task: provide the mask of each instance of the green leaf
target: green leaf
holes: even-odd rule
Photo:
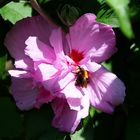
[[[71,140],[93,140],[93,128],[89,123],[88,126],[84,128],[84,127],[77,131],[73,134],[71,134]]]
[[[90,115],[83,120],[83,125],[81,129],[76,131],[75,133],[70,135],[71,136],[71,140],[93,140],[94,135],[93,124],[93,117],[95,113],[95,109],[91,107],[90,110]]]
[[[110,25],[113,27],[119,27],[119,24],[118,19],[116,15],[112,9],[110,9],[102,8],[97,14],[97,21],[103,23]]]
[[[7,58],[7,55],[3,55],[5,56],[0,56],[0,77],[1,79],[4,75],[6,62]]]
[[[38,3],[42,5],[47,3],[48,2],[52,0],[37,0]]]
[[[82,136],[83,130],[84,132],[83,128],[81,129],[80,130],[75,132],[75,133],[71,135],[71,140],[84,140],[86,139]]]
[[[92,107],[90,107],[90,109],[89,113],[91,118],[93,118],[96,112],[96,109]]]
[[[100,4],[104,4],[106,1],[107,0],[97,0]]]
[[[59,7],[59,10],[57,12],[60,19],[62,23],[66,25],[67,26],[69,26],[73,24],[79,16],[80,15],[79,11],[80,12],[78,8],[75,7],[68,4],[65,4],[61,9],[61,11]]]
[[[131,25],[129,16],[129,12],[128,8],[129,0],[107,0],[107,3],[115,10],[117,17],[118,15],[120,27],[122,31],[125,35],[127,37],[130,39],[134,37]]]
[[[30,6],[25,3],[27,2],[22,1],[17,3],[15,2],[11,2],[6,5],[0,9],[0,13],[4,20],[8,20],[12,23],[15,24],[17,21],[27,17],[30,17],[32,12],[32,10]]]
[[[103,62],[102,65],[107,69],[110,71],[112,71],[112,61],[108,61],[110,62]]]
[[[22,126],[22,120],[19,113],[18,114],[15,104],[9,99],[11,98],[5,97],[1,97],[0,100],[0,138],[4,137],[8,137],[10,138],[19,136],[21,134]]]

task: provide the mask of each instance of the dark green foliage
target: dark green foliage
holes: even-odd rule
[[[19,137],[21,135],[22,125],[22,118],[17,110],[14,102],[8,97],[1,97],[0,100],[0,114],[1,112],[0,119],[0,137],[3,138],[7,137],[10,138]]]
[[[30,111],[26,112],[25,111],[24,118],[25,119],[24,124],[25,129],[24,131],[24,135],[27,140],[46,140],[44,139],[50,140],[54,139],[55,140],[63,140],[64,136],[64,134],[59,133],[56,129],[52,128],[51,124],[53,116],[53,113],[49,105],[48,106],[44,106],[40,109],[38,110],[34,109]]]

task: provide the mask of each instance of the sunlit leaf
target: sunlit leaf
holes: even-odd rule
[[[95,108],[91,107],[90,106],[90,110],[89,113],[91,118],[93,118],[95,114],[96,110]]]
[[[100,22],[110,25],[113,27],[119,27],[119,24],[118,19],[116,15],[112,9],[107,9],[103,8],[98,12],[97,17],[97,21]]]
[[[93,140],[93,127],[92,129],[91,125],[87,126],[86,128],[82,128],[78,131],[77,131],[73,134],[71,134],[71,140]]]
[[[92,120],[89,115],[86,119],[85,117],[85,120],[83,121],[85,121],[82,128],[81,129],[76,131],[75,133],[70,135],[71,136],[71,140],[93,140],[94,135],[93,124]]]
[[[84,140],[86,139],[82,136],[83,130],[84,132],[83,128],[73,134],[72,136],[71,134],[71,140]]]
[[[102,65],[107,69],[110,71],[112,71],[112,62],[111,61],[109,62],[103,62]]]
[[[20,20],[26,17],[30,17],[31,15],[32,10],[30,6],[26,4],[26,2],[24,1],[22,1],[17,3],[15,2],[11,2],[6,5],[0,9],[0,13],[4,20],[8,20],[12,23],[14,24],[15,23],[19,20]]]
[[[100,4],[104,4],[106,1],[107,0],[97,0]]]
[[[133,33],[131,25],[129,16],[129,12],[128,8],[129,0],[107,0],[107,2],[115,11],[119,19],[120,29],[121,27],[122,32],[129,38],[133,38],[134,34],[133,36]]]

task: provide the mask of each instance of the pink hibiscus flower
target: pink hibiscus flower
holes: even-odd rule
[[[83,117],[84,119],[88,114],[90,105],[107,113],[112,113],[115,107],[124,101],[125,93],[125,85],[118,79],[116,75],[105,69],[100,63],[104,61],[117,51],[115,47],[115,35],[111,27],[111,26],[96,22],[96,18],[94,14],[89,13],[82,16],[69,28],[69,32],[66,34],[59,28],[55,28],[45,21],[39,16],[25,19],[17,23],[16,24],[6,37],[5,43],[10,53],[15,59],[15,70],[10,70],[9,72],[12,77],[12,94],[16,101],[18,107],[22,110],[27,110],[34,107],[40,107],[44,103],[51,102],[55,115],[53,122],[53,126],[60,129],[61,131],[74,132]]]

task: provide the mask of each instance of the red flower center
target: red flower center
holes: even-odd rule
[[[77,63],[83,59],[84,57],[83,53],[81,52],[75,51],[77,50],[72,50],[70,54],[70,57]]]

